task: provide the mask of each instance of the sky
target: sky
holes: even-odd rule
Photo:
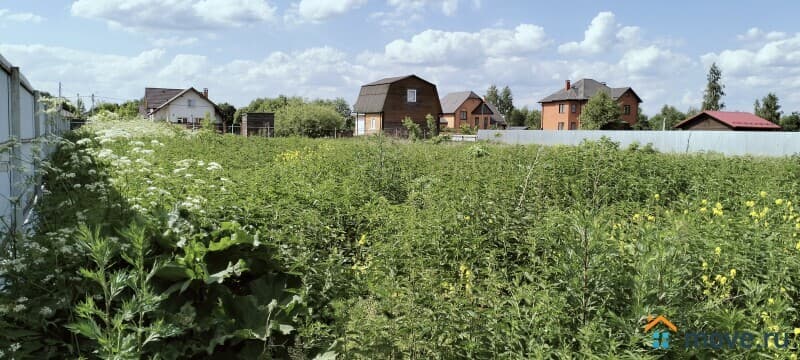
[[[700,107],[709,66],[715,62],[722,68],[726,110],[753,111],[753,102],[771,92],[779,96],[784,113],[800,110],[800,33],[795,22],[800,3],[793,1],[736,2],[715,0],[687,1],[572,0],[568,1],[403,0],[0,0],[0,54],[22,71],[36,89],[57,94],[59,81],[65,97],[95,95],[98,101],[118,102],[143,96],[145,87],[208,88],[210,99],[240,107],[259,97],[272,97],[282,94],[310,98],[344,98],[352,105],[362,84],[386,77],[413,74],[437,84],[440,96],[453,91],[471,90],[482,95],[491,84],[511,87],[517,107],[539,108],[537,101],[564,86],[564,81],[592,78],[614,87],[632,87],[643,100],[643,112],[653,116],[665,103],[683,110]]]

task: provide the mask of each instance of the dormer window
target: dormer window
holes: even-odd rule
[[[415,103],[417,100],[417,90],[415,89],[408,89],[407,92],[407,102],[411,103]]]

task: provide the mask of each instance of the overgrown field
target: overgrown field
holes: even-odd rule
[[[787,358],[796,356],[800,317],[794,305],[800,294],[800,217],[794,205],[800,203],[800,161],[796,159],[726,158],[714,155],[664,155],[640,149],[620,149],[608,142],[588,143],[578,147],[549,147],[409,142],[382,138],[324,140],[247,138],[206,133],[192,134],[150,123],[114,122],[91,125],[63,143],[51,163],[44,182],[48,193],[39,207],[38,235],[7,240],[2,268],[7,288],[0,306],[0,349],[19,358],[244,358],[440,359],[621,358]],[[683,331],[752,332],[760,346],[762,332],[788,333],[788,337],[763,349],[685,349],[679,338]],[[642,331],[648,315],[666,315],[679,329],[669,350],[653,350],[651,334]]]

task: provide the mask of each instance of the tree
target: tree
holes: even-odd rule
[[[344,129],[345,121],[341,114],[331,107],[317,104],[292,104],[290,105],[281,107],[275,114],[275,131],[278,136],[288,136],[295,135],[299,136],[318,137],[329,136],[333,135],[334,131]]]
[[[598,130],[618,126],[621,122],[621,110],[619,105],[606,91],[600,91],[589,99],[580,116],[580,123],[581,129],[590,130]]]
[[[497,107],[498,111],[500,111],[504,116],[509,117],[514,109],[512,92],[508,86],[505,86],[502,90],[499,96]]]
[[[652,128],[647,115],[643,112],[641,108],[639,108],[638,111],[637,116],[637,120],[636,124],[633,125],[633,129],[638,130],[652,130]]]
[[[715,111],[724,109],[725,105],[721,100],[725,93],[723,89],[725,87],[721,82],[722,75],[721,71],[717,65],[713,63],[707,76],[707,80],[708,82],[704,94],[704,98],[702,106],[702,110],[711,110]]]
[[[75,107],[75,108],[77,112],[76,116],[82,117],[86,110],[86,109],[83,101],[79,96],[76,102]]]
[[[232,105],[226,102],[218,104],[221,114],[223,124],[232,124],[234,120],[236,112],[236,108]]]
[[[500,96],[497,88],[493,83],[488,89],[486,95],[485,93],[484,99],[486,102],[491,104],[498,108],[499,104],[499,100]]]
[[[537,109],[530,109],[526,117],[524,125],[531,129],[541,129],[541,112]]]
[[[800,113],[796,112],[792,112],[790,115],[784,116],[781,120],[781,125],[784,131],[800,131]]]
[[[407,130],[409,140],[416,141],[422,137],[422,132],[419,124],[415,123],[410,117],[407,116],[403,119],[402,124]]]
[[[760,102],[758,99],[755,101],[754,110],[755,115],[770,121],[775,124],[780,124],[782,111],[781,113],[780,109],[779,100],[775,94],[770,92]]]
[[[437,120],[433,115],[429,114],[427,114],[425,118],[429,133],[430,138],[431,137],[435,137],[439,135],[439,125]]]
[[[658,130],[670,130],[677,124],[685,119],[687,115],[681,112],[673,106],[667,105],[663,105],[659,113],[655,115],[648,120],[649,126],[650,128]]]
[[[523,126],[527,117],[528,113],[527,107],[522,109],[513,109],[510,114],[507,118],[507,122],[509,126]]]

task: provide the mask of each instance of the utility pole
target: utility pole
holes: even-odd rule
[[[94,115],[95,101],[95,96],[92,92],[91,97],[91,101],[92,103],[91,108],[91,112],[90,112],[92,116]]]
[[[58,97],[60,101],[62,97],[62,84],[59,80],[58,87]]]

